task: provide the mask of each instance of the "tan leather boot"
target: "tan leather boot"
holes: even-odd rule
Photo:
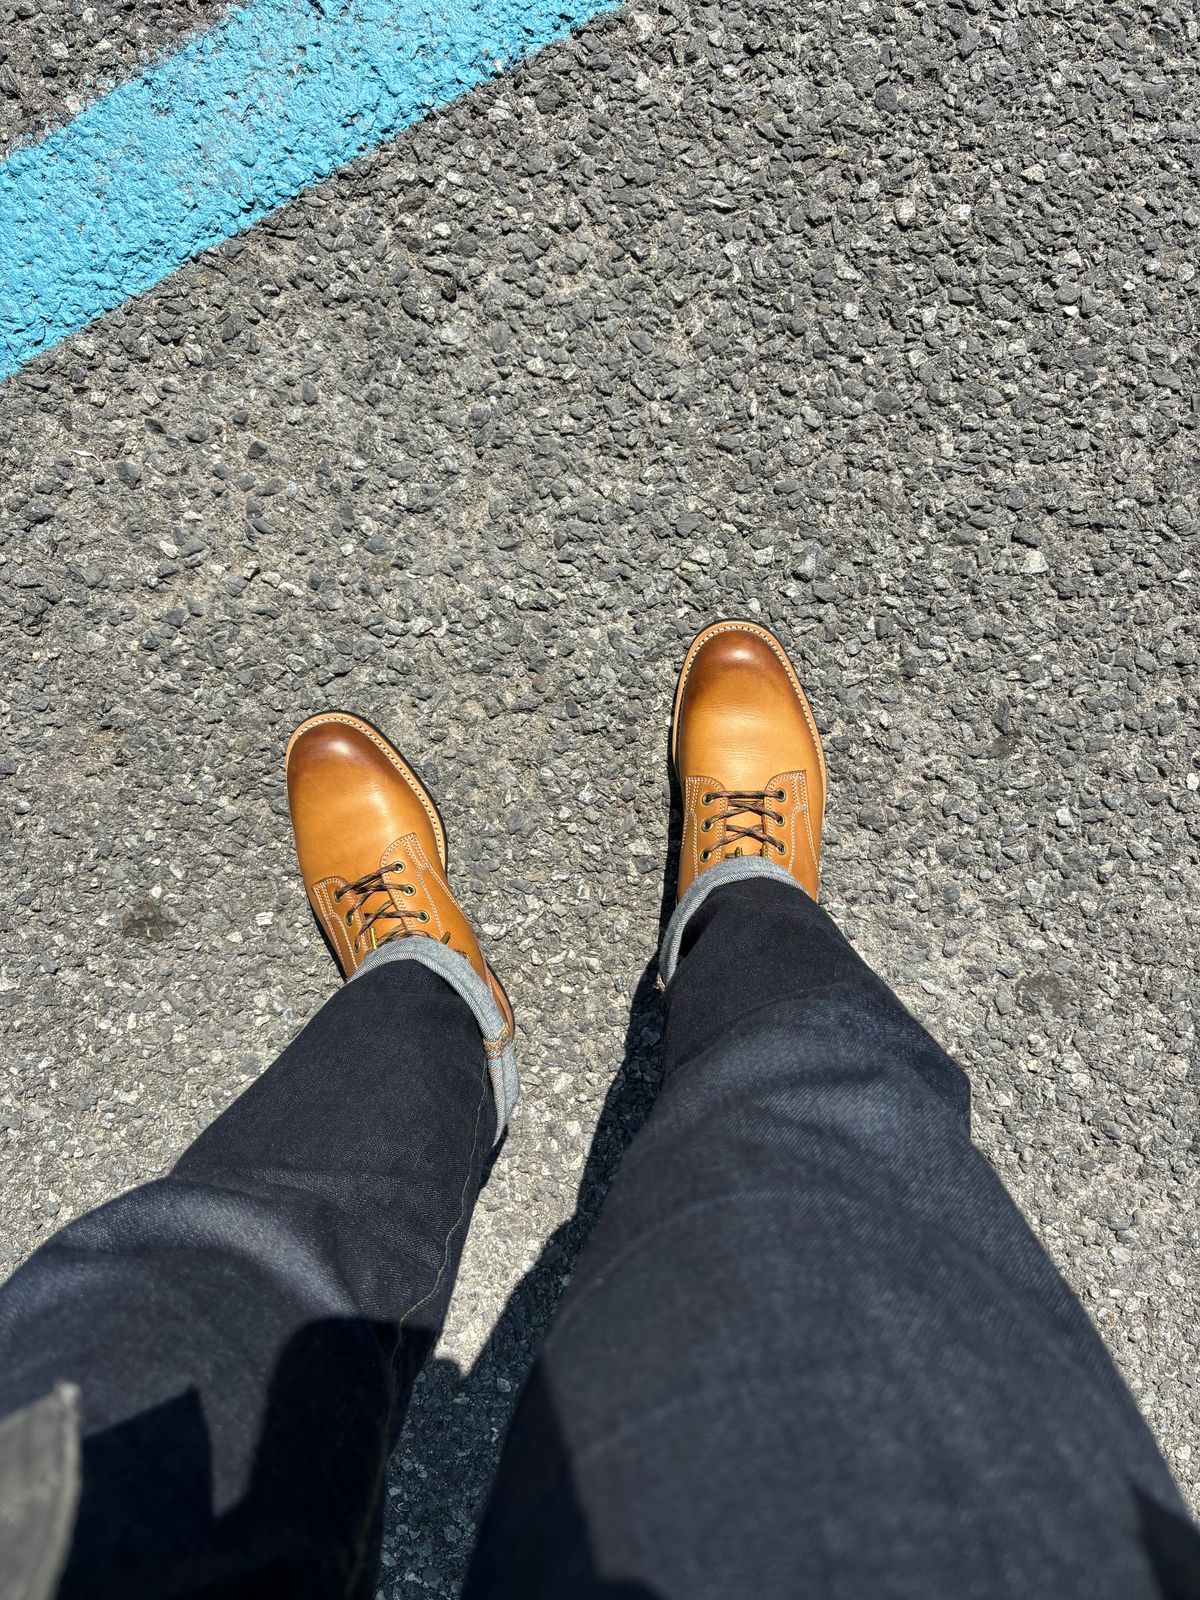
[[[350,978],[371,951],[398,938],[427,936],[464,954],[495,997],[506,1025],[502,1038],[486,1043],[490,1055],[503,1050],[512,1039],[515,1024],[505,992],[485,961],[475,935],[452,894],[446,876],[447,852],[444,826],[434,801],[398,752],[370,723],[344,712],[325,712],[305,720],[292,735],[286,754],[287,787],[298,858],[309,900],[345,976]]]
[[[821,744],[807,699],[784,648],[768,630],[752,622],[726,621],[706,627],[691,644],[678,680],[672,732],[672,758],[682,794],[684,820],[678,886],[680,898],[697,877],[716,863],[748,855],[763,856],[790,872],[815,899],[819,889],[819,856],[827,776]]]

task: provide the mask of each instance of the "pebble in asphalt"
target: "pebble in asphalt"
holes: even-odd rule
[[[325,704],[351,705],[387,728],[434,782],[453,836],[458,889],[487,936],[521,1018],[524,1103],[473,1227],[449,1326],[392,1469],[382,1595],[453,1594],[504,1420],[613,1163],[653,1093],[660,1017],[644,975],[657,939],[667,828],[665,738],[675,671],[691,632],[717,615],[759,616],[792,646],[826,737],[831,777],[826,900],[860,947],[972,1074],[978,1138],[1100,1327],[1196,1504],[1196,1095],[1187,1077],[1197,942],[1197,196],[1186,167],[1198,23],[1187,9],[1103,5],[659,4],[634,5],[427,123],[44,357],[0,391],[5,859],[0,1270],[7,1271],[65,1218],[156,1172],[262,1068],[336,983],[291,862],[280,755],[294,721]],[[34,132],[196,21],[196,7],[42,12],[1,5],[0,107],[9,133]]]

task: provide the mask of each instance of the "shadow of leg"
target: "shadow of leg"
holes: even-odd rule
[[[649,1114],[657,1093],[662,1010],[655,985],[656,963],[642,975],[634,997],[622,1064],[606,1098],[581,1181],[574,1215],[551,1235],[538,1260],[514,1290],[471,1372],[462,1375],[453,1361],[431,1361],[415,1389],[396,1462],[403,1484],[401,1513],[413,1533],[414,1559],[429,1561],[435,1542],[429,1530],[430,1520],[443,1511],[449,1492],[460,1505],[478,1505],[486,1495],[515,1400],[583,1247],[592,1232],[621,1158]],[[424,1492],[415,1464],[444,1492]],[[442,1572],[446,1593],[454,1593],[454,1573]],[[502,1374],[512,1389],[501,1391],[496,1380]],[[460,1546],[464,1562],[471,1542],[464,1537]]]
[[[658,1094],[663,1015],[657,986],[657,948],[673,910],[683,815],[668,760],[667,769],[671,795],[667,855],[661,891],[656,954],[640,978],[633,997],[621,1065],[606,1096],[580,1184],[574,1215],[551,1235],[537,1261],[512,1294],[472,1370],[463,1375],[453,1361],[433,1360],[427,1367],[414,1393],[395,1468],[404,1487],[396,1498],[415,1561],[428,1561],[435,1546],[430,1527],[449,1499],[478,1508],[489,1488],[515,1402],[581,1251],[597,1221],[611,1182],[625,1153],[648,1116]],[[439,1574],[444,1594],[455,1593],[460,1564],[456,1559],[453,1568]],[[469,1553],[469,1537],[455,1545],[464,1565]],[[423,1476],[421,1490],[413,1485],[418,1463]],[[423,1490],[425,1478],[433,1478],[437,1492]],[[502,1392],[496,1380],[502,1376],[512,1386]]]

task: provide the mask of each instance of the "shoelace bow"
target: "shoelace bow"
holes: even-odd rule
[[[418,932],[409,923],[426,924],[430,919],[429,912],[405,910],[396,906],[391,898],[393,887],[406,896],[413,896],[417,890],[413,884],[392,885],[387,882],[388,874],[404,872],[403,862],[393,866],[372,871],[354,882],[346,884],[334,892],[334,900],[340,901],[347,896],[355,897],[344,917],[348,926],[356,913],[362,913],[373,896],[380,895],[384,898],[364,919],[353,941],[356,950],[366,935],[370,934],[372,949],[391,941]],[[392,921],[399,925],[381,935],[375,932],[375,926],[382,921]],[[440,942],[448,944],[451,935],[447,932]]]
[[[701,832],[709,832],[718,822],[726,824],[721,850],[725,851],[737,841],[751,841],[760,845],[759,854],[766,855],[768,848],[776,850],[780,854],[786,854],[786,845],[766,831],[768,822],[783,826],[786,820],[784,814],[775,811],[770,803],[784,800],[787,792],[781,788],[761,791],[710,791],[701,796],[701,803],[706,806],[722,801],[726,802],[726,809],[701,822]],[[747,814],[757,819],[757,823],[750,826],[730,826],[732,818]],[[701,860],[708,861],[714,853],[712,848],[701,850]],[[732,855],[741,857],[744,853],[741,843],[737,843]]]

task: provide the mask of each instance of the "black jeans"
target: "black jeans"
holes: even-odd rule
[[[848,1600],[1050,1596],[1121,1600],[1193,1593],[1199,1547],[1167,1468],[1091,1325],[969,1137],[967,1080],[800,891],[754,880],[719,888],[692,918],[669,995],[664,1086],[653,1114],[628,1154],[517,1410],[466,1585],[470,1599],[602,1596],[615,1600]],[[400,960],[350,982],[165,1177],[73,1223],[39,1250],[0,1294],[0,1415],[69,1377],[82,1387],[85,1470],[64,1597],[366,1596],[374,1580],[385,1472],[413,1380],[442,1321],[494,1123],[479,1034],[464,1001],[422,965]]]

